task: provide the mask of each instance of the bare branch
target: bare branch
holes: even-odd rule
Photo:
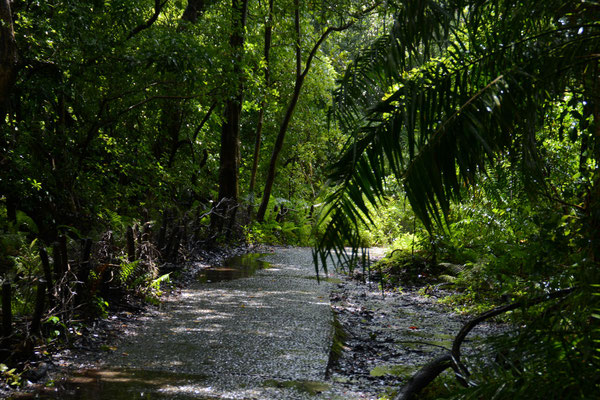
[[[345,30],[349,28],[356,23],[357,20],[363,17],[372,11],[381,4],[381,1],[377,1],[371,6],[357,14],[353,15],[350,21],[345,24],[337,26],[328,27],[321,35],[311,50],[307,59],[306,63],[305,68],[301,75],[303,79],[308,73],[310,69],[311,64],[319,49],[322,44],[332,32],[340,32]]]
[[[453,368],[460,383],[466,385],[466,378],[470,374],[465,365],[460,362],[460,347],[468,334],[473,328],[482,322],[491,318],[519,308],[527,308],[547,301],[564,297],[576,290],[576,288],[568,288],[553,292],[531,299],[522,299],[512,303],[489,310],[470,320],[465,323],[453,341],[452,351],[440,356],[424,366],[411,377],[408,382],[404,385],[396,396],[394,400],[407,400],[414,399],[416,395],[444,371],[449,368]]]
[[[155,23],[163,8],[167,4],[168,0],[166,0],[161,3],[161,0],[155,0],[155,7],[154,5],[155,10],[154,14],[144,23],[139,25],[130,32],[126,40],[128,40],[142,31],[150,27]]]

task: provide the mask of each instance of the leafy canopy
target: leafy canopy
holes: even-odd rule
[[[477,0],[400,2],[393,29],[361,52],[346,71],[335,94],[334,116],[350,137],[339,160],[332,166],[329,177],[332,190],[326,201],[327,207],[320,217],[325,232],[315,250],[324,266],[331,249],[344,258],[344,245],[360,248],[359,224],[371,222],[368,204],[380,205],[389,193],[389,176],[401,182],[405,193],[416,214],[430,231],[435,224],[442,225],[452,201],[459,199],[464,188],[475,184],[479,175],[496,162],[499,153],[513,161],[532,193],[543,187],[543,164],[539,155],[536,137],[549,115],[556,115],[557,106],[562,109],[561,118],[574,116],[574,128],[570,135],[572,142],[588,141],[589,152],[581,153],[585,164],[598,165],[597,135],[592,140],[596,103],[600,24],[597,17],[600,9],[592,2],[548,1],[487,1]],[[598,187],[598,171],[588,167],[585,171],[591,186]],[[589,207],[587,225],[592,227],[596,217]],[[553,134],[563,135],[558,128]]]

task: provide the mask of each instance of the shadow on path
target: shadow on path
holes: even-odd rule
[[[97,369],[81,371],[58,383],[56,388],[39,395],[43,398],[111,400],[132,399],[291,399],[314,398],[329,387],[324,383],[332,336],[332,314],[329,301],[330,283],[316,283],[310,249],[278,249],[278,253],[263,258],[271,264],[268,268],[255,271],[253,276],[232,280],[222,280],[206,275],[197,283],[182,291],[181,295],[165,302],[158,313],[125,336]],[[222,267],[220,273],[232,274],[230,267]]]

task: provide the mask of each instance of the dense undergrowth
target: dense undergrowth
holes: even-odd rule
[[[31,367],[58,349],[69,345],[76,336],[81,335],[81,329],[98,318],[104,318],[119,309],[139,310],[146,304],[158,304],[161,293],[170,281],[171,273],[163,269],[166,258],[165,248],[160,250],[148,227],[143,227],[135,223],[130,226],[116,226],[97,235],[82,237],[75,229],[65,229],[55,242],[47,245],[41,239],[35,238],[35,224],[23,214],[19,214],[16,224],[9,222],[4,214],[0,238],[4,250],[1,260],[4,273],[2,292],[2,327],[3,333],[0,356],[0,371],[3,381],[10,386],[17,387],[26,382]]]
[[[466,388],[449,373],[441,376],[421,394],[423,399],[479,399],[483,398],[580,399],[596,398],[600,387],[600,328],[598,310],[600,306],[600,279],[598,267],[582,243],[584,235],[575,215],[556,203],[526,197],[525,191],[513,189],[513,198],[506,196],[501,203],[489,201],[490,191],[502,198],[510,192],[506,189],[499,189],[485,184],[468,193],[464,202],[453,207],[444,228],[430,233],[416,220],[410,230],[393,238],[386,257],[371,266],[371,273],[382,279],[382,285],[397,290],[407,287],[421,287],[422,294],[447,293],[440,301],[458,312],[472,317],[497,307],[546,295],[565,288],[575,288],[574,292],[561,299],[543,302],[534,306],[523,306],[497,317],[511,327],[505,335],[490,339],[490,348],[466,359],[470,375],[465,377]],[[413,219],[409,208],[405,208],[404,215],[400,220]]]

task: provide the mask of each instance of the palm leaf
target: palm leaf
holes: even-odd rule
[[[327,226],[315,250],[320,254],[333,252],[344,258],[344,246],[359,247],[358,226],[370,222],[368,202],[376,208],[388,194],[382,182],[390,174],[403,183],[405,193],[416,214],[430,230],[434,224],[441,225],[452,201],[459,199],[463,188],[474,184],[478,176],[501,152],[522,149],[524,176],[533,176],[540,170],[534,134],[542,124],[546,106],[576,85],[586,67],[597,61],[600,50],[600,25],[582,9],[564,1],[529,2],[522,4],[517,1],[491,2],[473,1],[403,2],[391,33],[379,39],[359,56],[340,81],[336,91],[334,113],[340,124],[351,136],[341,157],[331,168],[329,176],[334,190],[327,198],[328,208],[320,222]]]

